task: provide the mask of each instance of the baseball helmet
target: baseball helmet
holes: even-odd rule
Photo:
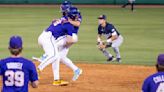
[[[78,16],[80,15],[80,10],[79,12],[78,8],[74,7],[70,7],[68,10],[68,17],[72,19],[74,19]]]
[[[69,1],[65,0],[61,5],[60,8],[61,12],[67,12],[70,7],[72,7],[72,3]]]

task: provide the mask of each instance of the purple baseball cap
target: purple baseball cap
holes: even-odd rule
[[[10,36],[9,47],[15,49],[22,48],[22,43],[23,45],[22,38],[19,36],[16,35],[11,37]]]
[[[158,58],[157,59],[157,64],[160,65],[164,65],[164,54],[159,54]]]

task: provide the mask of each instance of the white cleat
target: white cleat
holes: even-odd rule
[[[74,81],[76,81],[82,73],[82,69],[77,68],[79,69],[75,70],[74,75],[72,79]]]

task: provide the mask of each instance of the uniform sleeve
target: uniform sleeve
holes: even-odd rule
[[[142,92],[149,92],[149,84],[148,79],[146,79],[143,84],[142,87]]]
[[[101,35],[102,34],[101,27],[99,24],[98,29],[98,34]]]
[[[65,23],[65,26],[66,34],[72,36],[72,32],[75,30],[73,26],[69,23]]]
[[[108,28],[111,32],[112,33],[116,32],[116,29],[115,28],[112,24],[108,26]]]
[[[33,82],[37,80],[38,80],[38,76],[35,65],[31,62],[30,67],[29,78],[31,82]]]
[[[2,61],[0,59],[0,75],[2,75],[2,64],[1,63]]]

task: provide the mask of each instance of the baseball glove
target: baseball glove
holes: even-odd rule
[[[97,45],[99,49],[104,49],[110,47],[111,47],[112,43],[99,42],[98,41]]]
[[[106,46],[105,42],[99,42],[98,41],[97,46],[99,49],[104,49]]]

